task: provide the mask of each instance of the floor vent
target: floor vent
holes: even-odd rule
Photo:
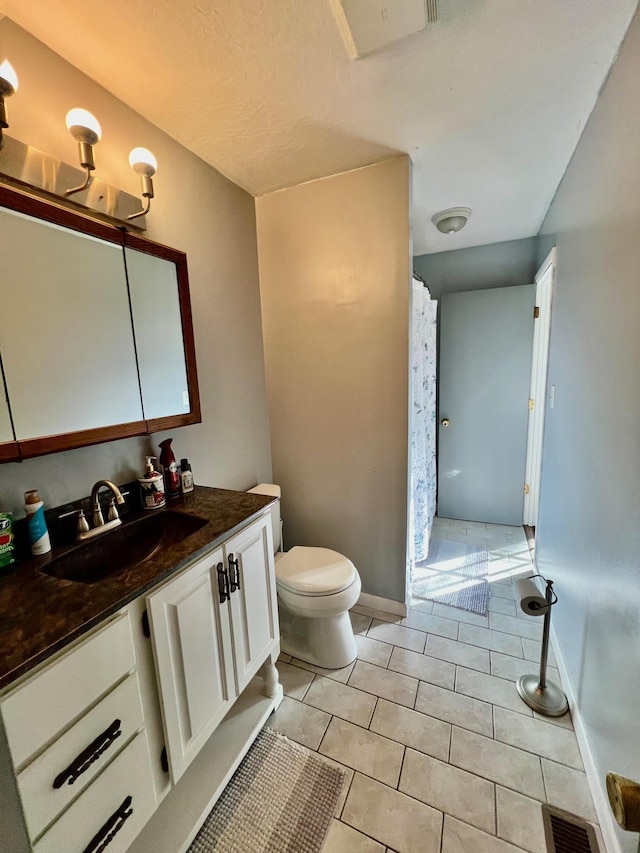
[[[549,853],[599,853],[599,847],[594,829],[589,823],[574,815],[547,805],[542,805],[543,816],[547,846]]]

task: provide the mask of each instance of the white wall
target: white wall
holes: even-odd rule
[[[139,144],[154,151],[160,163],[155,181],[156,196],[148,220],[147,237],[185,251],[188,257],[203,423],[171,431],[176,457],[189,456],[197,483],[241,489],[272,477],[265,393],[254,208],[254,199],[7,19],[0,21],[0,57],[8,56],[19,76],[19,91],[8,101],[10,128],[6,133],[75,166],[78,148],[65,127],[65,112],[77,105],[93,111],[103,126],[103,139],[95,148],[96,175],[133,194],[139,193],[139,180],[128,166],[128,151]],[[37,487],[49,507],[87,494],[95,480],[106,476],[120,483],[140,474],[148,444],[157,452],[161,434],[148,439],[131,439],[0,466],[0,507],[20,512],[24,489]],[[105,353],[104,371],[109,371],[109,358]],[[0,279],[0,294],[9,283]],[[60,376],[61,383],[72,378]]]
[[[640,144],[640,17],[637,13],[541,229],[543,253],[555,242],[559,251],[553,309],[548,387],[556,386],[554,410],[547,408],[537,557],[540,570],[555,580],[560,602],[554,610],[554,624],[594,758],[604,814],[608,815],[603,780],[609,769],[640,781],[640,738],[637,731],[640,702]],[[616,833],[623,851],[636,853],[638,835]]]
[[[265,352],[274,477],[282,486],[286,548],[296,544],[326,546],[348,555],[359,569],[365,592],[403,601],[405,584],[408,384],[408,305],[410,280],[409,188],[409,158],[403,157],[309,183],[256,199]]]

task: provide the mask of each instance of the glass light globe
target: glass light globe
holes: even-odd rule
[[[9,61],[5,59],[0,65],[0,93],[6,96],[14,94],[18,88],[18,78],[14,68]]]
[[[100,141],[102,133],[100,124],[93,114],[84,109],[78,108],[73,108],[67,113],[66,120],[66,125],[73,137],[79,142],[83,142],[90,145],[95,145]]]
[[[137,147],[132,149],[129,155],[129,163],[131,167],[137,174],[152,177],[155,173],[157,169],[157,160],[151,151],[143,147]]]

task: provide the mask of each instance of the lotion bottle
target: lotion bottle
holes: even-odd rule
[[[25,512],[27,517],[29,538],[31,545],[31,551],[33,555],[42,555],[51,551],[51,546],[49,534],[44,513],[44,503],[41,501],[38,490],[30,490],[25,492]]]

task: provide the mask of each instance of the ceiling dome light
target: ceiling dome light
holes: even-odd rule
[[[456,233],[464,228],[472,212],[471,208],[465,207],[454,207],[436,213],[432,218],[432,222],[441,233],[448,234]]]

